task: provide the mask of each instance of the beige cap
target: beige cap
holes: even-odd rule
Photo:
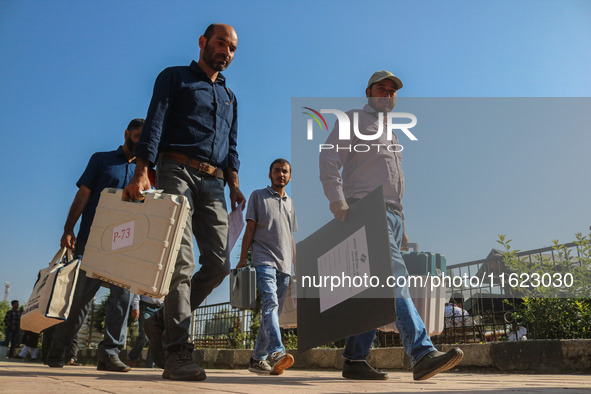
[[[401,80],[390,72],[389,71],[381,70],[383,71],[378,71],[374,73],[371,77],[368,82],[367,88],[370,88],[371,85],[380,81],[387,79],[392,80],[396,85],[396,89],[398,90],[402,88],[403,84]]]

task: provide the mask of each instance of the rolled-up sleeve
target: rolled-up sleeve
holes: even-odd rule
[[[133,294],[131,305],[131,310],[139,310],[140,296],[136,294]]]

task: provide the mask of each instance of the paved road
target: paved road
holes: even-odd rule
[[[60,392],[69,394],[74,393],[149,393],[182,392],[190,390],[198,390],[227,393],[292,393],[309,392],[351,393],[368,392],[374,393],[387,392],[407,393],[416,392],[455,393],[459,392],[502,393],[512,392],[521,393],[591,393],[591,375],[540,375],[448,372],[422,382],[414,382],[410,372],[390,372],[390,380],[377,382],[362,382],[342,379],[338,371],[329,371],[287,370],[282,376],[260,376],[252,374],[245,370],[231,370],[213,369],[207,370],[208,378],[202,382],[179,382],[162,379],[160,369],[135,369],[128,373],[114,373],[99,371],[93,366],[81,366],[56,369],[35,363],[14,361],[0,361],[0,392],[13,393],[41,393]]]

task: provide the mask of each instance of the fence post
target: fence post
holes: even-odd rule
[[[248,327],[248,321],[247,314],[246,310],[242,310],[240,311],[241,319],[241,323],[240,328],[243,335],[243,344],[244,348],[248,348],[250,343],[250,338],[247,338],[246,333],[249,332]]]
[[[93,297],[91,301],[90,315],[89,328],[88,333],[87,348],[91,348],[92,341],[94,313],[95,308],[95,297]]]

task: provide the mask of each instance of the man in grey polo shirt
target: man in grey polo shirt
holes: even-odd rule
[[[294,364],[293,356],[287,354],[281,340],[279,325],[279,314],[285,298],[290,279],[292,262],[295,261],[295,250],[292,232],[297,230],[297,224],[294,205],[290,197],[285,193],[285,189],[291,178],[291,165],[286,159],[276,159],[270,166],[269,177],[271,185],[264,189],[255,190],[250,196],[246,215],[247,224],[242,244],[240,260],[236,268],[246,267],[248,250],[252,247],[252,263],[256,271],[257,285],[262,302],[261,321],[252,358],[249,364],[249,371],[256,373],[278,375]]]

